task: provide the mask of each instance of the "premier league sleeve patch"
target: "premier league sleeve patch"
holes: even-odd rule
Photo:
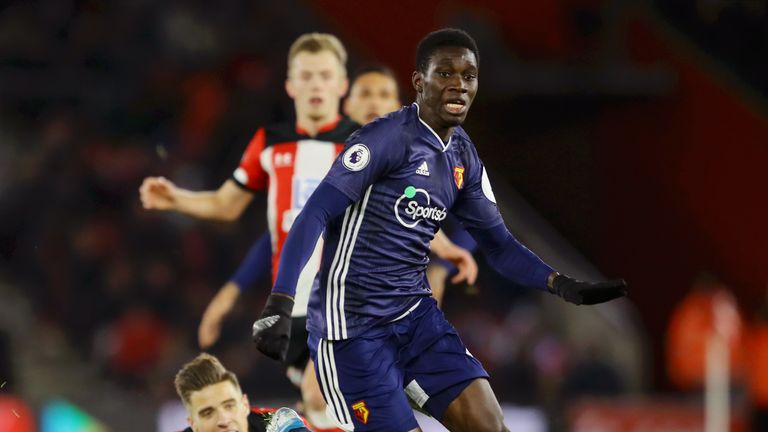
[[[370,160],[370,152],[367,146],[361,143],[353,145],[346,150],[342,158],[344,167],[351,171],[359,171],[365,168],[368,164]]]

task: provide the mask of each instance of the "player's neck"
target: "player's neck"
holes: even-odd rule
[[[447,143],[453,132],[454,127],[452,126],[447,127],[439,126],[439,123],[437,115],[431,112],[428,108],[423,105],[419,104],[419,109],[418,114],[422,121],[428,125],[437,135],[441,139],[444,144]]]
[[[308,136],[313,137],[319,134],[320,131],[327,125],[334,122],[338,118],[338,114],[334,113],[329,114],[321,117],[319,117],[304,115],[297,115],[297,128]]]
[[[439,136],[443,143],[443,144],[447,144],[449,140],[453,133],[454,127],[441,128],[433,125],[433,124],[428,123],[438,136]]]

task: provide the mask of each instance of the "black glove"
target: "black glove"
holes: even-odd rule
[[[552,281],[551,286],[548,286],[549,291],[561,297],[566,301],[578,305],[591,305],[605,302],[627,295],[627,285],[625,281],[620,279],[604,282],[595,283],[580,281],[567,276],[558,274]]]
[[[276,360],[284,361],[288,350],[291,326],[291,316],[294,303],[293,299],[285,295],[275,294],[270,294],[263,310],[258,320],[254,322],[252,330],[252,337],[257,346],[258,350],[269,357]]]

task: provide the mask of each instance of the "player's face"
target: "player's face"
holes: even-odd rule
[[[478,89],[478,72],[477,59],[471,50],[461,47],[443,47],[435,50],[432,55],[425,73],[415,72],[413,79],[414,85],[418,93],[418,100],[423,111],[423,118],[429,118],[438,128],[449,128],[463,123]]]
[[[294,99],[298,117],[308,116],[313,119],[321,119],[333,117],[338,114],[339,100],[346,94],[348,83],[342,65],[332,52],[326,50],[314,53],[304,51],[297,54],[292,61],[286,83],[286,89],[290,97]]]
[[[354,121],[360,124],[367,124],[375,119],[393,111],[397,110],[400,106],[397,84],[393,78],[387,75],[377,72],[370,72],[357,77],[352,85],[349,96],[345,102],[344,109],[345,113]]]
[[[191,393],[190,402],[187,407],[189,415],[188,419],[193,432],[248,432],[247,418],[250,412],[249,403],[246,396],[241,393],[230,381],[224,381]]]

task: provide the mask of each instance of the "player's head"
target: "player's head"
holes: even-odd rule
[[[288,94],[294,101],[297,112],[297,117],[307,116],[315,122],[338,114],[339,101],[346,93],[348,86],[346,68],[347,54],[344,47],[337,37],[324,33],[309,33],[301,36],[292,44],[288,56],[288,71],[286,83],[286,90]]]
[[[218,359],[208,354],[203,353],[182,367],[175,377],[175,387],[187,410],[189,423],[193,432],[204,432],[224,430],[243,432],[248,432],[248,417],[250,408],[247,396],[243,394],[235,374],[225,369]]]
[[[384,66],[368,66],[358,70],[352,83],[349,94],[344,104],[344,112],[354,121],[360,124],[366,124],[379,117],[396,110],[401,106],[398,85],[392,70]]]
[[[436,31],[429,34],[418,44],[416,56],[416,69],[413,73],[412,82],[417,94],[417,101],[422,110],[442,127],[452,127],[462,124],[478,89],[479,52],[474,39],[464,31],[450,28]]]

